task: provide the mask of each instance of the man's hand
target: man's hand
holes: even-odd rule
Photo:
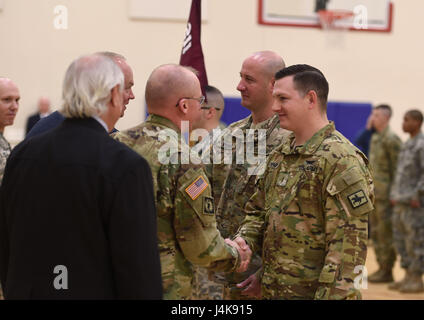
[[[373,119],[372,114],[367,118],[366,129],[368,130],[372,130],[373,126]]]
[[[261,299],[261,283],[259,277],[256,276],[256,274],[252,274],[245,280],[237,285],[238,288],[242,288],[246,287],[246,289],[241,292],[241,294],[254,298]]]
[[[241,259],[240,265],[236,270],[236,272],[240,273],[246,271],[250,262],[251,256],[252,256],[252,252],[248,245],[246,243],[241,237],[237,237],[234,241],[227,238],[225,241],[228,245],[235,247],[238,251],[240,255]]]

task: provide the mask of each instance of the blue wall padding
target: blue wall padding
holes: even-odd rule
[[[372,103],[359,103],[337,102],[329,102],[327,106],[327,111],[328,119],[335,121],[336,129],[339,131],[347,138],[352,142],[353,142],[359,131],[361,131],[366,125],[366,121],[372,110]]]
[[[328,102],[327,111],[328,119],[335,121],[336,129],[352,142],[358,133],[365,127],[367,119],[372,110],[372,103],[335,102]],[[225,108],[221,120],[228,125],[234,122],[244,118],[250,115],[250,111],[242,106],[241,105],[241,99],[236,97],[225,97]]]
[[[225,102],[225,106],[223,114],[221,118],[221,121],[227,124],[227,125],[242,119],[250,115],[251,112],[247,109],[242,106],[241,105],[241,98],[231,97],[226,97],[224,98]]]

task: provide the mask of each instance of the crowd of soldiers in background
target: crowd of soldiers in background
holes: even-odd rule
[[[424,196],[423,192],[424,180],[424,137],[421,132],[423,117],[422,112],[418,110],[411,110],[405,113],[402,126],[403,131],[409,135],[409,139],[403,144],[401,140],[389,127],[389,122],[393,112],[389,105],[383,104],[375,107],[367,122],[367,126],[358,136],[355,142],[365,153],[369,153],[370,162],[372,166],[375,186],[375,213],[370,216],[371,231],[370,233],[380,270],[368,277],[369,282],[382,283],[390,283],[388,288],[405,293],[415,293],[424,291],[422,276],[424,269]],[[400,257],[400,265],[405,271],[405,276],[401,281],[393,282],[393,269],[396,259],[396,252]]]
[[[360,289],[354,285],[358,273],[355,268],[365,265],[370,217],[371,235],[380,270],[367,279],[372,282],[393,282],[392,269],[396,256],[393,246],[401,257],[401,266],[407,270],[405,279],[389,286],[402,292],[423,292],[422,273],[424,269],[424,220],[421,216],[423,208],[424,172],[421,168],[424,154],[424,138],[420,130],[423,118],[419,110],[406,112],[403,128],[411,137],[403,146],[400,140],[388,127],[391,111],[390,107],[383,105],[373,108],[365,135],[370,139],[370,167],[366,156],[337,131],[326,115],[328,84],[321,71],[308,65],[285,66],[283,59],[275,52],[263,51],[251,55],[242,64],[237,90],[241,93],[241,104],[251,111],[251,115],[230,125],[224,135],[236,130],[263,129],[266,133],[266,169],[263,175],[247,175],[250,164],[236,162],[236,147],[232,144],[233,159],[231,164],[215,163],[204,165],[173,165],[160,163],[157,158],[158,150],[166,143],[158,138],[161,130],[170,129],[177,133],[176,145],[181,153],[181,121],[190,120],[190,131],[203,127],[210,132],[224,125],[219,121],[224,109],[224,97],[216,87],[205,88],[206,100],[201,95],[199,83],[191,70],[175,65],[165,65],[153,70],[146,85],[146,101],[150,116],[139,126],[110,135],[147,159],[152,173],[158,223],[158,232],[164,299],[361,299]],[[4,128],[12,123],[18,109],[19,90],[11,80],[0,78],[0,127],[1,177],[11,149],[3,134]],[[133,84],[123,72],[130,91]],[[130,92],[124,106],[135,96]],[[38,122],[46,124],[52,115]]]

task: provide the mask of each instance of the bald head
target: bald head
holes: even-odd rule
[[[5,88],[12,87],[17,89],[18,88],[16,84],[10,79],[5,77],[0,77],[0,90]]]
[[[3,132],[5,127],[13,124],[16,115],[19,107],[20,94],[17,85],[11,80],[7,78],[0,77],[0,132]]]
[[[262,71],[266,76],[271,78],[274,77],[275,73],[284,68],[285,68],[285,63],[282,57],[276,53],[272,51],[261,51],[253,54],[245,60],[251,59],[249,60],[253,61],[258,64],[258,65]]]
[[[272,93],[275,80],[275,73],[285,67],[285,64],[281,56],[274,52],[270,51],[261,51],[253,54],[244,60],[240,73],[240,81],[236,89],[241,92],[241,104],[252,112],[252,115],[254,123],[258,123],[270,118],[274,114],[272,110],[273,98]]]
[[[201,92],[200,85],[198,78],[191,70],[186,67],[173,64],[169,64],[160,66],[154,70],[147,81],[145,95],[149,113],[156,113],[156,111],[175,107],[179,100],[184,97],[197,97],[199,92]]]

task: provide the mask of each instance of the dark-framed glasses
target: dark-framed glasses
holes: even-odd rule
[[[208,106],[202,106],[201,109],[206,110],[208,110],[212,108],[216,109],[218,111],[222,109],[218,107]]]
[[[198,101],[200,105],[203,105],[205,101],[205,96],[202,95],[202,96],[198,98],[190,97],[183,97],[179,99],[176,105],[177,106],[178,106],[181,100],[184,99],[194,100]]]

